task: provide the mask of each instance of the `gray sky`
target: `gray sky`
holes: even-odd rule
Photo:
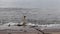
[[[0,7],[11,7],[24,8],[36,8],[47,9],[47,8],[52,9],[60,9],[60,0],[0,0]]]
[[[4,8],[11,7],[16,7],[16,0],[0,0],[0,7]]]

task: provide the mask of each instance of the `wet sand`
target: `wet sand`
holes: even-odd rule
[[[37,34],[39,33],[33,32],[0,32],[0,34]]]
[[[60,34],[60,29],[48,29],[44,30],[45,33],[54,34]]]
[[[42,34],[42,33],[33,28],[28,27],[30,26],[22,27],[13,26],[9,27],[6,26],[2,27],[0,29],[0,34]],[[60,34],[60,29],[44,29],[46,30],[41,30],[46,34]],[[1,31],[1,29],[2,29],[2,30]],[[25,30],[27,31],[24,31]]]
[[[0,31],[0,34],[42,34],[42,33],[37,31],[29,32],[23,32],[15,31],[17,32],[13,31],[14,32],[10,31]],[[45,34],[60,34],[60,31],[55,31],[57,30],[53,31],[54,30],[50,31],[44,31]]]

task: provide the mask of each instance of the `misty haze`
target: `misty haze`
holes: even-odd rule
[[[0,34],[60,34],[60,0],[0,0]]]

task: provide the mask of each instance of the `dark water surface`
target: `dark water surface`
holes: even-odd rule
[[[28,22],[39,23],[41,24],[43,23],[43,24],[46,24],[47,23],[47,24],[54,23],[56,22],[59,23],[60,22],[60,19],[59,19],[59,14],[56,15],[54,11],[52,11],[52,10],[50,11],[50,10],[42,10],[42,9],[37,9],[37,8],[30,8],[30,9],[29,8],[0,8],[0,22],[6,23],[6,22],[21,22],[22,19],[22,16],[26,15],[28,17],[26,18]],[[52,11],[52,12],[51,11]]]

